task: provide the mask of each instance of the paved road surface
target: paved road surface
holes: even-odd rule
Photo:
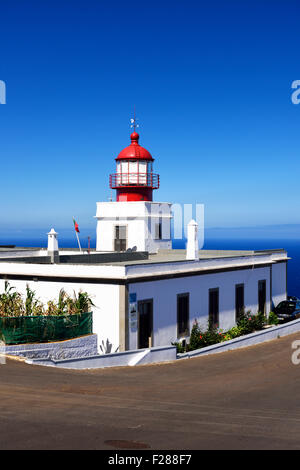
[[[200,358],[189,359],[167,364],[99,370],[75,371],[28,365],[21,361],[7,360],[6,365],[0,365],[0,449],[110,449],[126,447],[160,449],[300,449],[300,367],[291,363],[291,342],[300,338],[300,333],[261,345],[237,351],[233,351]]]

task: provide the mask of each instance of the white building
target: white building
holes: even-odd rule
[[[112,188],[117,189],[117,202],[97,202],[97,242],[96,251],[80,254],[75,250],[60,250],[57,256],[56,231],[49,232],[49,250],[4,248],[0,250],[0,292],[4,289],[5,280],[25,294],[27,283],[35,291],[40,299],[45,302],[56,297],[62,287],[70,294],[80,290],[88,292],[94,303],[93,328],[98,337],[98,344],[108,341],[112,346],[112,351],[168,345],[182,338],[188,338],[194,321],[197,320],[205,329],[209,318],[224,331],[235,325],[238,314],[242,308],[256,313],[263,310],[267,316],[272,307],[287,298],[287,252],[282,250],[248,251],[228,251],[198,250],[196,237],[197,226],[193,221],[189,226],[188,232],[189,236],[187,250],[172,250],[170,229],[171,217],[171,203],[152,202],[152,191],[159,186],[159,177],[152,172],[153,159],[149,152],[138,144],[138,134],[134,132],[131,137],[131,145],[122,151],[117,158],[117,171],[110,179]]]

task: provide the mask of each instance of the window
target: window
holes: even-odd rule
[[[177,297],[177,336],[179,337],[188,336],[189,334],[189,293],[184,293],[186,294],[178,294]]]
[[[213,289],[209,289],[209,325],[214,327],[218,327],[219,325],[219,291],[218,287]]]
[[[137,184],[138,182],[138,174],[137,176],[138,170],[138,165],[137,161],[129,161],[129,166],[128,170],[129,174],[129,184]]]
[[[258,281],[258,312],[265,314],[266,312],[266,280],[262,280]]]
[[[139,184],[144,185],[148,184],[147,183],[147,162],[144,162],[140,161],[139,164],[139,168],[138,173],[139,171],[138,180]]]
[[[237,322],[240,316],[240,315],[244,313],[244,284],[237,284],[235,290],[235,307],[236,320]]]

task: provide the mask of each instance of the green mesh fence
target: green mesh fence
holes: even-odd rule
[[[0,317],[0,340],[7,344],[38,343],[65,340],[74,338],[92,333],[92,312],[88,312],[74,315],[62,316],[32,316],[10,317]]]

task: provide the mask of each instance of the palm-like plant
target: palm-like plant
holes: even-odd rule
[[[36,315],[43,315],[44,311],[43,305],[42,304],[36,297],[36,292],[31,289],[30,288],[28,284],[27,283],[26,288],[25,310],[27,316]]]
[[[60,290],[57,303],[53,300],[48,301],[46,310],[41,301],[36,298],[36,293],[26,284],[26,296],[24,302],[21,295],[14,287],[10,286],[9,282],[5,280],[5,287],[4,292],[0,296],[0,316],[28,316],[47,315],[51,316],[79,314],[90,311],[91,306],[95,306],[92,301],[87,292],[74,293],[73,297],[69,296],[64,289]]]
[[[5,287],[4,292],[0,296],[0,316],[20,316],[24,314],[24,307],[21,295],[16,291],[14,287],[11,287],[8,281],[5,281]]]
[[[75,292],[74,293],[74,300],[75,300],[74,304],[75,308],[77,311],[77,313],[82,313],[87,312],[90,310],[91,306],[94,306],[94,304],[89,296],[87,292],[83,292],[79,291],[77,298]]]

